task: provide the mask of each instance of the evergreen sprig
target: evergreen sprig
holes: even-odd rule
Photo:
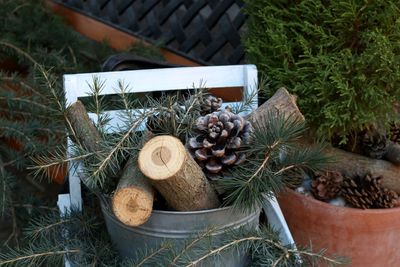
[[[43,212],[39,213],[30,223],[28,227],[25,231],[25,241],[20,248],[9,248],[3,247],[0,253],[0,266],[63,266],[65,257],[78,266],[117,266],[117,258],[106,233],[105,227],[100,218],[95,215],[92,210],[82,213],[79,211],[73,211],[61,216],[58,211],[47,211],[47,214]]]
[[[81,251],[77,248],[66,248],[60,244],[52,246],[50,250],[48,244],[31,245],[31,246],[16,250],[14,249],[10,249],[5,253],[0,253],[0,266],[13,266],[17,267],[36,266],[62,266],[65,257],[69,254],[79,253]]]
[[[346,259],[338,257],[328,257],[324,255],[324,251],[317,253],[312,252],[307,249],[297,249],[293,247],[282,245],[276,232],[267,227],[251,230],[242,227],[228,232],[221,240],[217,241],[210,236],[219,229],[209,229],[194,238],[186,240],[184,243],[174,247],[167,243],[163,243],[158,247],[148,251],[136,260],[130,260],[123,262],[121,266],[127,267],[148,266],[168,266],[193,267],[208,262],[218,266],[221,261],[221,257],[233,257],[233,255],[250,256],[251,266],[285,267],[302,266],[315,266],[315,264],[325,263],[329,266],[335,266],[345,263]]]
[[[241,209],[249,209],[254,210],[258,207],[262,206],[265,200],[265,196],[271,196],[277,193],[289,185],[301,181],[298,176],[294,176],[292,172],[304,172],[310,170],[314,171],[325,166],[329,159],[322,154],[323,144],[318,144],[307,147],[299,145],[299,141],[307,129],[304,122],[291,116],[285,118],[282,114],[276,114],[270,113],[263,117],[253,125],[254,129],[251,142],[245,151],[247,154],[247,162],[234,168],[228,176],[229,178],[219,179],[218,186],[224,191],[226,191],[225,204],[234,206]]]
[[[20,184],[20,176],[25,176],[25,173],[12,177],[10,175],[16,172],[26,172],[25,168],[32,163],[29,156],[50,152],[59,144],[65,141],[65,133],[62,113],[60,107],[65,107],[64,102],[58,103],[53,96],[63,101],[63,92],[61,84],[61,75],[65,73],[76,72],[87,70],[93,71],[100,70],[100,66],[104,59],[111,54],[113,50],[84,38],[70,28],[58,17],[46,8],[43,1],[39,0],[28,1],[18,0],[14,1],[0,1],[0,110],[1,114],[0,125],[0,136],[2,143],[0,150],[0,157],[4,164],[8,175],[0,177],[0,184],[8,184],[8,190],[13,190],[13,184]],[[14,204],[16,196],[10,192],[14,201],[4,202],[4,198],[0,198],[0,207],[5,207]]]
[[[82,181],[92,190],[107,193],[113,191],[117,180],[117,176],[128,157],[136,157],[148,135],[142,133],[150,117],[153,125],[158,129],[157,134],[168,134],[178,137],[183,141],[192,134],[196,120],[200,113],[199,100],[204,94],[203,90],[194,88],[194,93],[188,92],[185,96],[179,93],[173,94],[163,94],[159,97],[146,96],[145,100],[130,93],[130,89],[122,80],[118,82],[115,89],[117,97],[108,99],[101,95],[105,83],[95,76],[90,86],[91,90],[85,100],[89,110],[95,113],[98,119],[95,125],[102,136],[102,140],[99,144],[101,151],[89,151],[76,140],[80,140],[70,125],[61,96],[57,95],[57,91],[54,87],[50,90],[64,117],[65,124],[69,130],[69,137],[75,141],[69,149],[72,154],[66,157],[67,146],[61,144],[53,153],[37,154],[33,159],[36,164],[34,168],[36,175],[62,169],[67,162],[72,166],[79,160],[83,162],[82,175]],[[105,114],[106,110],[120,108],[116,111],[120,120],[119,125],[112,125],[111,120]]]
[[[298,101],[299,106],[306,118],[320,135],[329,140],[338,137],[340,142],[345,143],[357,132],[372,124],[387,126],[397,115],[392,106],[400,101],[400,16],[399,1],[348,1],[344,0],[332,1],[319,0],[285,1],[247,0],[245,10],[249,17],[248,24],[249,29],[244,41],[249,60],[256,64],[261,74],[270,78],[270,87],[264,93],[270,96],[283,85],[299,96]]]

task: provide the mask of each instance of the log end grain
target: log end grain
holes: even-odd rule
[[[172,136],[163,135],[165,136],[158,136],[153,138],[145,144],[139,154],[138,161],[138,165],[141,172],[148,177],[152,184],[165,199],[169,206],[176,210],[183,211],[210,209],[218,207],[219,203],[218,197],[208,181],[199,165],[196,163],[179,139]]]
[[[132,226],[137,226],[142,224],[146,222],[150,216],[152,211],[153,199],[153,195],[144,190],[136,187],[126,187],[116,191],[112,199],[112,208],[115,215],[120,221],[127,225]]]
[[[179,139],[171,136],[156,136],[146,143],[145,147],[140,151],[139,156],[139,167],[143,174],[149,178],[153,180],[163,180],[168,179],[173,176],[182,169],[182,167],[186,160],[186,150]]]

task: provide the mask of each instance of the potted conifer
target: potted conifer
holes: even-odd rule
[[[350,206],[365,208],[381,208],[377,210],[361,210],[344,207],[335,207],[292,192],[282,197],[280,201],[291,230],[298,242],[306,245],[311,238],[314,247],[323,248],[352,257],[353,266],[392,266],[400,260],[393,249],[396,245],[396,236],[400,234],[399,209],[380,209],[395,206],[399,188],[397,184],[400,168],[396,159],[400,155],[397,142],[398,104],[400,100],[400,30],[398,26],[400,13],[397,2],[389,1],[271,1],[246,1],[249,17],[249,31],[245,41],[249,58],[271,81],[271,90],[264,92],[271,95],[277,87],[284,85],[299,97],[299,106],[310,126],[318,136],[323,137],[337,147],[364,155],[351,154],[332,148],[338,162],[332,167],[346,178],[344,189],[336,188],[341,182],[337,175],[312,175],[314,188],[317,197],[327,200],[330,193],[342,192]],[[383,248],[377,254],[371,253],[370,244],[372,239],[375,247]]]

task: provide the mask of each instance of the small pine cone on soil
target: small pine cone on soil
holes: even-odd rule
[[[246,157],[240,150],[244,145],[249,143],[252,131],[251,123],[242,117],[227,110],[223,110],[208,114],[199,118],[196,123],[196,129],[197,135],[191,138],[189,138],[186,145],[194,158],[203,169],[209,178],[220,173],[225,169],[238,165],[244,162]]]
[[[396,143],[400,144],[400,123],[392,123],[390,127],[388,138],[392,141]]]
[[[387,138],[387,136],[376,131],[368,131],[362,136],[361,143],[361,147],[364,154],[365,155],[372,158],[379,159],[383,158],[387,152],[389,147],[389,141]]]
[[[382,187],[381,182],[382,177],[380,176],[375,177],[370,174],[363,175],[357,175],[352,178],[345,178],[342,188],[342,195],[346,201],[356,208],[368,209],[375,208],[391,208],[399,206],[399,197],[396,192]]]
[[[315,173],[313,179],[311,183],[311,191],[316,199],[324,201],[328,201],[336,197],[340,192],[342,185],[343,181],[343,177],[340,172],[327,170],[328,171],[320,171]]]
[[[202,116],[217,111],[221,108],[223,102],[221,98],[218,98],[212,95],[205,95],[200,101],[200,106],[201,110],[200,112]]]

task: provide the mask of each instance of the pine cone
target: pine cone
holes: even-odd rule
[[[386,136],[386,135],[380,133],[376,131],[368,131],[362,136],[361,145],[364,154],[369,157],[377,159],[381,159],[387,153],[389,145],[389,141]]]
[[[381,182],[382,176],[374,177],[370,174],[366,174],[365,176],[356,175],[353,179],[347,177],[344,181],[342,189],[342,195],[345,199],[348,202],[355,207],[364,209],[375,208],[392,208],[398,206],[399,198],[396,192],[382,187]]]
[[[222,99],[211,95],[207,95],[200,101],[201,115],[203,116],[210,113],[217,111],[221,108],[222,104]]]
[[[392,141],[396,143],[400,144],[400,123],[394,123],[392,124],[391,124],[388,138]]]
[[[332,171],[326,171],[324,172],[316,172],[311,185],[311,190],[315,198],[324,201],[328,201],[336,197],[340,191],[343,181],[343,177],[340,172]]]
[[[187,146],[195,159],[207,174],[219,174],[223,169],[243,163],[245,160],[245,154],[240,152],[242,146],[249,143],[252,130],[251,124],[239,115],[234,114],[227,110],[214,112],[201,117],[197,120],[196,126],[196,130],[199,134],[197,136],[190,138],[187,142]]]

